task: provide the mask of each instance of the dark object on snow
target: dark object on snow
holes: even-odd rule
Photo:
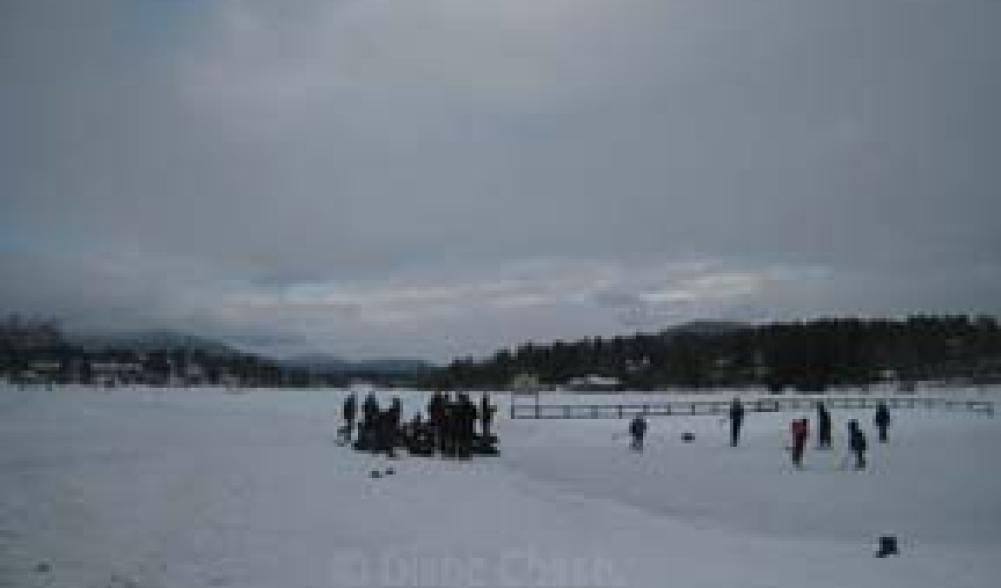
[[[51,565],[47,562],[40,562],[35,566],[34,571],[37,573],[49,573],[51,570]]]
[[[690,443],[694,441],[695,437],[694,433],[690,432],[684,432],[681,436],[682,441],[686,443]]]
[[[375,479],[380,478],[382,477],[382,473],[380,471],[376,470],[372,470],[370,473],[370,478],[374,478]]]
[[[396,473],[395,472],[394,468],[390,467],[385,469],[385,475],[393,475]]]
[[[738,397],[735,397],[731,404],[729,414],[731,425],[731,446],[734,447],[738,446],[740,433],[744,416],[744,408],[742,403]]]
[[[879,538],[879,550],[876,552],[875,557],[882,558],[892,555],[899,555],[898,544],[896,536],[890,535],[886,535]]]

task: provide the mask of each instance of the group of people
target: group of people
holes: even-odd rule
[[[848,432],[847,438],[849,451],[855,457],[855,469],[866,469],[866,453],[868,449],[867,439],[857,419],[850,419],[847,424]],[[793,464],[797,467],[801,467],[807,440],[809,436],[809,421],[805,418],[794,419],[791,425],[791,435],[792,439],[791,454]],[[832,421],[830,413],[823,402],[817,402],[817,448],[823,450],[830,449],[832,445]],[[877,404],[874,420],[874,424],[878,432],[879,441],[885,443],[888,439],[888,430],[890,423],[890,410],[884,401]]]
[[[866,468],[866,452],[868,448],[866,437],[857,419],[850,419],[848,423],[848,447],[855,458],[855,469],[862,469]],[[801,467],[809,432],[809,420],[805,418],[797,418],[792,421],[790,426],[792,439],[791,454],[793,464],[797,467]],[[832,448],[832,416],[823,402],[817,402],[817,429],[818,433],[817,448],[823,450]],[[734,448],[739,444],[745,411],[743,404],[736,396],[731,403],[729,411],[730,433],[730,443]],[[879,441],[884,444],[888,439],[888,431],[891,419],[887,403],[880,401],[877,406],[873,422],[878,432]],[[647,424],[643,416],[637,415],[630,423],[631,448],[638,451],[643,450],[643,443],[647,428]]]
[[[491,404],[489,394],[484,393],[477,406],[466,393],[454,395],[435,391],[427,405],[427,418],[419,411],[407,422],[402,422],[402,402],[395,396],[387,409],[381,409],[374,393],[370,391],[362,404],[362,418],[357,424],[357,435],[354,439],[355,449],[386,453],[393,457],[397,448],[404,447],[413,455],[432,455],[437,451],[444,456],[466,458],[474,454],[496,454],[496,438],[491,431],[496,406]],[[357,404],[357,396],[353,392],[345,398],[342,412],[343,424],[337,433],[343,443],[351,442],[354,435]],[[480,431],[477,435],[476,426],[477,421]]]
[[[848,432],[848,448],[854,456],[856,469],[866,469],[866,453],[868,446],[866,437],[857,419],[850,419],[847,424]],[[791,425],[792,444],[791,451],[793,464],[797,467],[801,467],[807,439],[809,435],[809,421],[805,417],[793,421]],[[832,445],[832,421],[830,413],[823,402],[817,402],[817,409],[818,449],[830,449]],[[891,421],[889,409],[885,402],[878,402],[873,422],[878,432],[879,441],[884,444],[888,439],[888,429]]]

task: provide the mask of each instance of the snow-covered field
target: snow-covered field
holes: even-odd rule
[[[502,457],[461,462],[420,458],[388,460],[334,445],[333,431],[342,391],[96,390],[81,388],[26,390],[0,387],[0,586],[77,588],[438,586],[697,587],[994,587],[1001,576],[1001,418],[920,409],[896,411],[889,445],[875,444],[870,415],[835,410],[835,448],[831,451],[808,450],[802,472],[791,468],[786,450],[788,422],[796,413],[748,415],[742,447],[728,447],[726,424],[716,417],[653,418],[645,453],[627,451],[623,421],[509,421],[499,412]],[[863,473],[844,468],[844,422],[857,416],[870,433],[871,468]],[[900,537],[901,556],[874,559],[875,540],[885,533]],[[394,467],[395,475],[372,480],[370,470]],[[423,393],[404,398],[409,410],[424,403]],[[695,432],[695,443],[681,443],[682,431]],[[998,390],[971,393],[980,398],[998,398]]]

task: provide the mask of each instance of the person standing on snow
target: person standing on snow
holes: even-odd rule
[[[865,436],[861,429],[857,420],[853,419],[848,423],[849,435],[849,444],[850,450],[854,453],[856,458],[855,469],[860,470],[866,467],[865,453],[867,449],[867,445]]]
[[[794,465],[798,468],[802,466],[802,459],[808,435],[808,419],[804,418],[794,419],[791,425],[792,441],[792,460]]]
[[[358,436],[361,447],[372,450],[377,445],[380,426],[379,418],[380,416],[380,408],[374,392],[370,391],[367,395],[365,400],[362,404],[362,419],[359,425],[359,429]]]
[[[832,442],[831,436],[832,428],[831,417],[823,402],[818,402],[817,407],[818,449],[830,449]]]
[[[890,415],[888,407],[884,401],[880,401],[877,406],[874,419],[874,423],[878,430],[879,436],[879,441],[883,443],[887,442],[887,432],[890,422]]]
[[[374,427],[380,410],[378,402],[373,392],[370,391],[366,397],[362,407],[363,424],[367,427],[371,426]]]
[[[387,440],[388,444],[394,447],[399,443],[399,434],[402,422],[402,405],[399,396],[394,396],[391,401],[387,416],[388,420],[386,427]]]
[[[444,396],[442,407],[443,454],[454,458],[457,447],[458,434],[459,428],[458,424],[459,418],[459,404],[457,399],[452,397],[452,393]]]
[[[738,445],[741,427],[744,416],[744,409],[743,405],[738,397],[734,397],[730,407],[729,415],[731,427],[731,446],[735,447]]]
[[[340,434],[341,439],[347,442],[351,441],[357,406],[357,399],[355,393],[351,392],[344,401],[342,411],[342,416],[344,421],[344,425],[341,429]]]
[[[647,428],[647,424],[645,420],[642,416],[638,415],[631,421],[629,429],[632,441],[631,442],[631,448],[635,451],[642,451],[645,434]]]

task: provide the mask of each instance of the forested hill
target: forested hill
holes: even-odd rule
[[[460,359],[436,373],[433,385],[445,388],[505,388],[520,374],[537,378],[544,385],[558,385],[589,374],[617,379],[621,388],[639,390],[676,387],[766,386],[775,391],[788,388],[804,391],[820,391],[832,386],[855,386],[887,379],[906,381],[945,378],[967,378],[978,381],[1001,381],[1001,329],[995,316],[938,316],[920,315],[901,320],[842,318],[759,325],[724,323],[695,323],[651,334],[646,333],[608,338],[595,337],[572,342],[557,341],[543,345],[527,343],[514,349],[501,350],[487,360]]]

